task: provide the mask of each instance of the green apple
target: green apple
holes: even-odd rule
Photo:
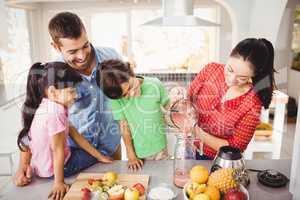
[[[192,200],[210,200],[209,196],[207,194],[201,193],[203,194],[198,194],[192,198],[194,199]]]
[[[127,188],[125,192],[124,199],[125,200],[138,200],[139,198],[139,194],[138,190],[137,190],[134,188]]]

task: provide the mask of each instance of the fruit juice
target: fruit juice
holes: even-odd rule
[[[186,100],[181,100],[183,101],[180,101],[175,104],[172,107],[170,115],[171,120],[174,126],[178,128],[186,135],[190,133],[192,128],[193,128],[197,121],[197,115],[196,111],[193,106],[190,102]]]
[[[183,188],[185,184],[189,181],[189,172],[181,169],[176,169],[174,175],[174,183],[177,187],[182,188]]]

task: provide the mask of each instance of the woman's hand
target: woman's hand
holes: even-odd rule
[[[106,156],[105,157],[102,153],[97,159],[98,159],[98,161],[105,163],[112,163],[113,162],[113,158]]]
[[[216,151],[218,151],[220,147],[224,146],[228,146],[229,144],[227,140],[225,139],[220,138],[210,134],[204,131],[204,130],[197,126],[195,126],[193,130],[193,134],[194,134],[196,139],[199,139],[201,143],[206,145],[215,150]]]
[[[55,183],[51,191],[48,196],[48,200],[50,197],[50,199],[55,200],[63,200],[63,198],[68,191],[70,187],[69,185],[64,183],[65,182],[60,182],[62,183]]]
[[[129,156],[128,163],[128,169],[132,171],[137,171],[142,169],[144,163],[143,160],[138,159],[136,156]]]
[[[204,132],[201,128],[196,125],[196,126],[193,127],[192,132],[196,139],[200,139],[202,142],[204,139]]]

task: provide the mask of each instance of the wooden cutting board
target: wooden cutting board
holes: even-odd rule
[[[72,184],[70,189],[66,195],[65,194],[64,200],[81,200],[82,198],[83,192],[82,194],[81,189],[87,186],[88,186],[88,179],[92,178],[96,179],[99,178],[103,178],[101,177],[105,174],[99,173],[80,173],[73,184]],[[149,181],[150,177],[149,175],[131,174],[118,174],[118,179],[117,183],[128,187],[132,186],[136,183],[141,183],[145,188],[145,194],[147,194]],[[145,195],[141,197],[140,196],[140,200],[146,200],[146,196]]]

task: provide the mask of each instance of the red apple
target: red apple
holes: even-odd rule
[[[235,189],[233,189],[229,191],[224,195],[224,200],[246,200],[247,198],[245,194],[239,190]]]
[[[145,188],[144,187],[141,183],[138,183],[132,186],[133,189],[134,187],[137,191],[138,189],[139,195],[139,196],[143,196],[145,192]]]
[[[90,193],[91,192],[89,188],[85,187],[86,188],[82,188],[81,191],[84,193]]]
[[[82,188],[81,190],[83,193],[82,200],[90,200],[91,198],[91,191],[87,188]]]

